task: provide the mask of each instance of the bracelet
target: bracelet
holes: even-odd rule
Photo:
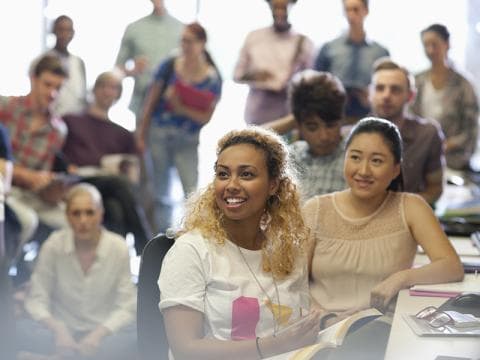
[[[260,349],[259,343],[260,337],[256,337],[256,340],[255,340],[257,352],[260,358],[261,359],[265,358],[264,357]]]
[[[320,324],[320,330],[321,330],[325,329],[326,325],[326,321],[332,318],[337,317],[337,314],[333,313],[327,313],[327,314],[321,317]]]

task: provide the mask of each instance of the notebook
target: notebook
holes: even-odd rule
[[[480,292],[480,276],[475,274],[466,274],[462,282],[456,282],[436,284],[429,284],[415,285],[411,287],[409,291],[410,295],[415,296],[422,296],[445,297],[453,297],[459,294],[466,292]]]
[[[214,101],[216,96],[213,92],[206,90],[201,90],[196,88],[181,81],[177,80],[175,83],[175,90],[179,97],[182,103],[188,107],[196,110],[205,111],[209,109]]]

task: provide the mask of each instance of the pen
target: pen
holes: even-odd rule
[[[480,253],[480,233],[477,231],[476,231],[472,233],[470,237],[474,245],[479,251]]]

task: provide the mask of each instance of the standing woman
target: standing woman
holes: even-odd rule
[[[153,172],[156,198],[155,200],[156,224],[160,231],[165,231],[170,225],[172,209],[169,191],[170,187],[170,169],[174,167],[178,173],[185,195],[196,189],[198,176],[198,148],[200,130],[211,118],[221,94],[222,81],[218,70],[206,49],[207,35],[205,30],[199,23],[192,23],[185,26],[182,34],[180,54],[161,63],[155,74],[154,79],[146,98],[141,122],[139,126],[138,139],[140,149],[145,150],[147,143],[153,162]]]
[[[476,150],[478,130],[479,103],[472,84],[454,68],[448,58],[449,42],[450,35],[448,29],[442,24],[432,24],[420,33],[425,52],[431,63],[431,68],[420,73],[415,78],[418,94],[413,106],[413,111],[420,116],[437,120],[440,124],[446,136],[445,147],[447,166],[451,168],[461,170],[468,169],[471,156]]]
[[[182,233],[164,259],[159,280],[161,297],[159,305],[164,317],[168,341],[175,359],[257,359],[288,351],[314,342],[318,332],[318,312],[313,312],[303,321],[286,330],[280,331],[288,324],[305,315],[309,307],[306,259],[302,251],[307,235],[301,215],[298,192],[289,170],[288,154],[286,146],[277,134],[260,128],[249,128],[242,130],[229,132],[218,142],[214,181],[209,186],[190,199]]]

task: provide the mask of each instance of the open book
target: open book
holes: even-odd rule
[[[316,344],[282,354],[269,358],[271,360],[278,360],[282,359],[289,360],[309,360],[319,351],[326,348],[334,348],[342,345],[343,341],[349,331],[360,327],[378,317],[383,315],[381,312],[373,308],[360,311],[341,321],[319,332],[318,335]]]
[[[100,159],[100,166],[86,166],[78,167],[76,171],[77,174],[84,177],[89,177],[110,175],[125,176],[131,183],[138,184],[140,175],[140,165],[138,157],[132,154],[117,153],[115,154],[109,154],[103,155]]]

